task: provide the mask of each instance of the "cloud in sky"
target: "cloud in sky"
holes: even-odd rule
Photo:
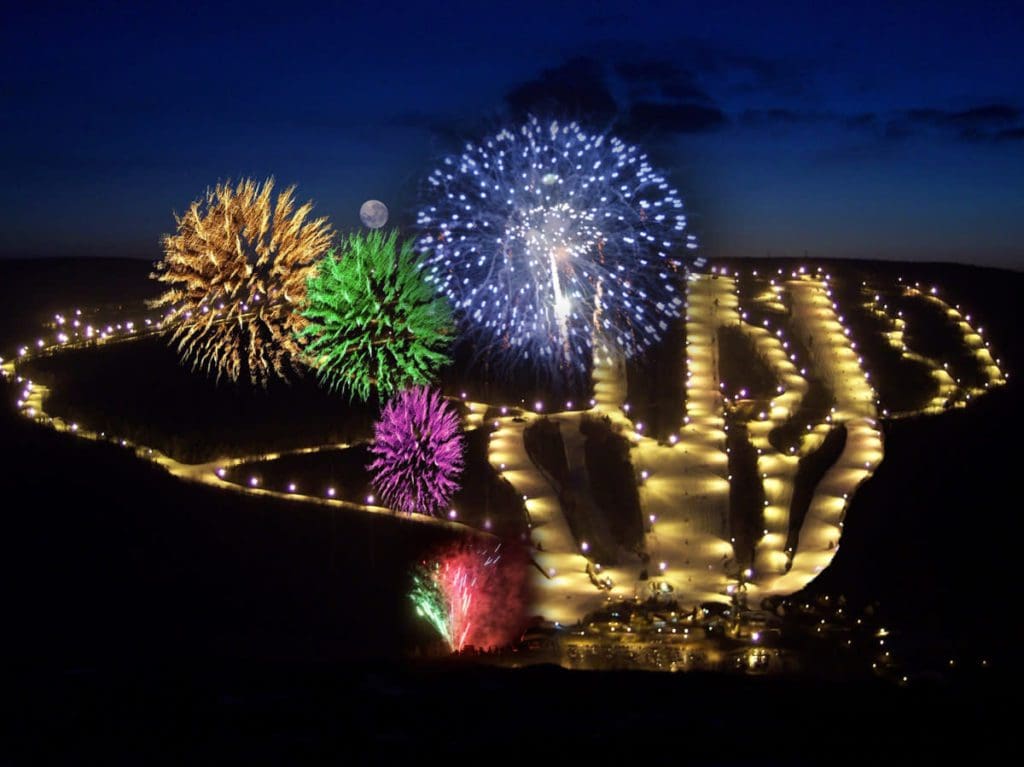
[[[957,109],[910,106],[900,109],[843,111],[823,106],[798,63],[733,52],[694,40],[677,48],[678,60],[654,54],[607,62],[585,55],[573,55],[508,87],[501,102],[503,116],[519,120],[529,114],[575,119],[619,133],[624,139],[663,142],[674,138],[727,131],[760,132],[776,137],[813,128],[818,143],[832,143],[835,154],[842,157],[852,139],[860,146],[899,144],[927,134],[959,142],[1015,142],[1024,138],[1024,113],[1012,103],[966,104]],[[478,119],[419,112],[398,115],[391,124],[430,131],[441,143],[453,146],[492,126],[503,117],[497,113],[485,124]]]
[[[727,123],[727,118],[711,96],[697,84],[692,74],[670,62],[662,60],[626,61],[607,67],[592,59],[577,56],[558,66],[542,70],[537,77],[515,86],[506,94],[505,101],[514,116],[521,117],[527,114],[554,114],[613,126],[626,135],[637,133],[664,135],[697,133],[717,130]],[[625,96],[614,96],[620,90],[625,90]]]
[[[638,102],[631,105],[629,113],[629,123],[633,126],[660,133],[683,134],[701,133],[716,130],[728,123],[725,114],[718,107],[687,103]]]
[[[1004,103],[994,103],[975,106],[960,110],[948,110],[929,108],[910,109],[893,118],[893,122],[913,130],[921,131],[930,130],[942,132],[950,136],[969,141],[988,141],[1012,138],[1024,130],[1024,123],[1021,110],[1017,107]]]
[[[528,114],[553,114],[606,122],[613,120],[618,113],[619,107],[609,88],[603,68],[597,61],[583,57],[575,57],[558,66],[542,70],[537,77],[515,86],[506,93],[505,102],[512,113],[519,118]]]
[[[927,108],[913,108],[884,113],[863,112],[854,114],[795,109],[788,107],[743,110],[738,116],[737,123],[743,127],[755,129],[770,128],[774,130],[810,125],[831,125],[884,140],[901,141],[924,135],[936,135],[953,140],[970,142],[1018,140],[1024,132],[1024,113],[1013,105],[1001,103],[980,105],[958,110]]]
[[[615,65],[614,70],[628,85],[632,96],[644,99],[666,99],[680,101],[697,102],[707,104],[713,103],[711,96],[697,83],[694,73],[670,61],[657,59],[622,61]]]

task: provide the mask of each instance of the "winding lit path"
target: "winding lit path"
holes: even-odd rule
[[[606,352],[597,353],[593,372],[594,396],[591,409],[549,414],[560,429],[571,471],[585,474],[585,438],[579,427],[585,415],[607,417],[613,429],[632,443],[631,460],[639,482],[647,562],[634,555],[620,557],[617,564],[596,562],[586,541],[576,540],[560,506],[557,491],[527,453],[522,433],[542,414],[508,409],[492,423],[482,423],[489,404],[466,401],[465,428],[491,428],[487,456],[493,468],[525,498],[535,565],[536,612],[552,622],[571,624],[611,601],[668,592],[685,607],[708,601],[727,601],[741,582],[751,599],[800,590],[829,564],[839,547],[845,511],[857,487],[876,469],[884,454],[874,392],[833,296],[828,276],[799,269],[776,279],[753,300],[789,316],[787,328],[749,324],[737,298],[737,274],[696,274],[687,279],[686,365],[678,374],[685,377],[687,397],[684,426],[664,444],[644,435],[644,427],[630,417],[624,361]],[[733,325],[753,341],[756,352],[771,369],[780,386],[765,410],[747,423],[750,444],[758,450],[757,469],[765,495],[764,530],[756,543],[752,572],[739,576],[729,532],[729,482],[725,411],[718,361],[718,329]],[[91,328],[74,321],[74,331],[61,317],[53,337],[21,347],[15,360],[0,360],[0,372],[20,386],[17,408],[26,417],[81,438],[111,441],[110,437],[45,413],[46,388],[19,375],[19,362],[70,348],[129,341],[160,331],[161,321]],[[960,330],[961,341],[976,357],[986,382],[978,389],[959,388],[943,367],[905,347],[902,322],[866,293],[864,307],[889,319],[888,341],[908,357],[924,360],[939,383],[938,392],[921,412],[936,412],[947,399],[960,405],[1007,380],[980,329],[970,326],[970,317],[929,291],[904,285],[905,294],[936,302]],[[392,517],[462,531],[463,523],[428,516],[401,514],[376,505],[237,484],[222,478],[232,466],[280,457],[275,453],[184,465],[154,449],[114,439],[142,459],[153,462],[180,479],[238,492]],[[794,551],[785,551],[798,461],[818,449],[830,430],[842,422],[848,435],[841,455],[816,486]],[[799,411],[809,383],[798,365],[812,367],[833,393],[836,407],[823,422],[813,423],[788,455],[773,449],[767,438],[772,429],[785,424]],[[810,339],[811,360],[798,360],[786,339],[786,330]],[[313,452],[346,446],[320,445],[289,452]]]

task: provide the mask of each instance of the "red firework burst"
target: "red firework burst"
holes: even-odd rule
[[[456,543],[447,547],[422,565],[414,578],[416,585],[412,597],[420,612],[444,637],[453,651],[459,652],[470,646],[483,649],[501,647],[512,642],[522,629],[525,579],[525,559],[521,552],[499,545],[491,547],[479,544]]]

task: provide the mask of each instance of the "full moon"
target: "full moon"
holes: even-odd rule
[[[360,208],[359,215],[362,222],[367,228],[376,229],[383,227],[386,223],[388,219],[388,209],[385,204],[377,200],[372,199],[364,202]]]

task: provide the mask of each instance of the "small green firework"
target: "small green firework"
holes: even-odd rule
[[[317,371],[318,379],[332,391],[341,390],[365,401],[374,390],[386,396],[411,385],[429,384],[439,368],[451,361],[445,351],[452,334],[451,306],[424,279],[421,262],[409,240],[399,246],[397,231],[389,233],[351,234],[339,252],[328,251],[307,283],[307,297],[300,314],[308,323],[297,335],[305,344],[305,360]]]
[[[454,648],[452,632],[445,598],[436,580],[432,577],[430,565],[421,565],[413,574],[413,587],[409,595],[415,607],[417,615],[425,619],[445,640],[450,648]]]

